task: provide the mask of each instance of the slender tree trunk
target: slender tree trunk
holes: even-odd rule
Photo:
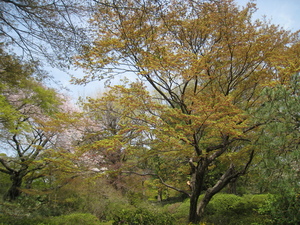
[[[203,218],[205,213],[205,209],[211,199],[215,193],[212,192],[212,189],[208,189],[205,194],[203,199],[202,199],[198,205],[197,210],[197,214],[199,221],[197,222],[200,222]]]
[[[229,194],[235,194],[236,196],[237,192],[237,179],[233,179],[231,182],[230,181],[228,185],[227,192]]]
[[[205,194],[203,199],[199,202],[197,209],[197,215],[199,219],[198,223],[199,222],[204,218],[205,212],[206,207],[214,195],[220,192],[227,184],[227,182],[222,182],[222,184],[218,187],[214,186],[214,187],[207,190]]]
[[[162,189],[158,189],[158,192],[157,201],[161,202],[163,200],[163,196]]]

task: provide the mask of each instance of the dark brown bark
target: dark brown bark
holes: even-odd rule
[[[221,191],[235,176],[233,176],[235,172],[235,170],[233,164],[231,164],[227,171],[223,174],[216,184],[211,188],[207,189],[203,198],[199,203],[199,204],[197,208],[197,213],[199,221],[203,218],[205,210],[206,207],[213,196]]]
[[[6,194],[4,195],[3,199],[9,201],[16,200],[21,194],[21,190],[20,190],[22,183],[24,175],[22,173],[18,172],[15,172],[10,175],[10,180],[11,178],[12,183]]]
[[[209,164],[207,160],[208,159],[200,159],[196,168],[193,165],[191,161],[190,164],[193,171],[192,175],[191,184],[192,193],[190,197],[190,203],[189,218],[189,222],[193,223],[197,223],[199,220],[199,218],[197,214],[197,206],[199,197],[201,193],[201,191],[203,187],[205,175]]]
[[[254,155],[254,151],[251,151],[248,162],[245,165],[241,170],[237,171],[233,163],[229,167],[227,170],[220,178],[214,186],[206,190],[203,198],[198,204],[198,200],[201,193],[201,189],[203,185],[206,172],[210,162],[209,158],[202,159],[199,164],[197,168],[192,176],[192,181],[194,175],[195,179],[195,183],[192,182],[192,193],[190,199],[190,207],[189,222],[194,224],[198,224],[202,220],[204,216],[206,207],[214,195],[220,192],[224,188],[232,181],[236,180],[239,177],[245,174],[249,166],[252,161]]]

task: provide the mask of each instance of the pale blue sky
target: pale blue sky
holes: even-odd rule
[[[253,2],[257,3],[256,4],[258,9],[255,15],[256,18],[260,18],[264,15],[269,19],[271,19],[273,24],[278,24],[284,28],[290,30],[295,31],[300,29],[300,0],[257,0]],[[240,5],[244,6],[249,1],[247,0],[236,0],[236,2]]]
[[[263,15],[264,15],[273,22],[271,23],[277,24],[281,26],[285,29],[295,31],[300,29],[300,0],[255,0],[258,9],[254,16],[257,18],[261,19]],[[99,92],[103,92],[104,87],[102,83],[98,82],[94,82],[85,86],[78,86],[70,85],[69,80],[69,76],[66,74],[52,68],[53,74],[60,74],[59,78],[62,84],[71,90],[69,94],[73,99],[77,99],[79,95],[84,97],[94,95]],[[236,0],[238,5],[245,6],[248,0]],[[82,72],[77,72],[75,73],[79,74]]]

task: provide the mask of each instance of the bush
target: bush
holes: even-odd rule
[[[260,207],[258,211],[262,214],[270,216],[271,220],[274,224],[283,225],[289,225],[300,224],[300,194],[292,193],[284,193],[281,195],[268,195],[268,198],[264,205]]]
[[[218,194],[216,195],[215,195],[208,205],[206,211],[208,215],[228,215],[228,212],[230,215],[236,213],[235,211],[236,207],[240,202],[241,204],[241,197],[231,194]]]
[[[116,216],[113,225],[125,224],[130,225],[172,225],[174,220],[172,216],[162,212],[154,211],[148,209],[142,208],[136,208],[138,209],[130,210],[124,210],[124,209],[117,215]]]
[[[260,207],[265,204],[265,203],[269,195],[249,195],[239,196],[231,194],[217,194],[212,199],[207,207],[206,211],[206,215],[204,219],[207,224],[216,224],[214,225],[223,224],[239,224],[237,225],[244,224],[246,225],[251,224],[268,224],[267,216],[262,215],[257,212]],[[175,220],[174,224],[188,224],[189,204],[189,199],[186,199],[184,202],[166,205],[164,208],[173,215]],[[202,194],[199,199],[203,198]]]
[[[0,215],[0,225],[50,225],[50,222],[48,218],[34,217],[16,217],[5,215]]]
[[[179,204],[177,203],[169,205],[168,205],[167,209],[170,213],[171,212],[175,219],[175,224],[187,224],[188,220],[189,211],[190,205],[190,199],[186,199],[186,200]]]
[[[50,217],[52,218],[46,217],[21,217],[3,216],[5,215],[0,216],[0,225],[73,225],[77,224],[88,225],[100,225],[98,218],[93,215],[89,214],[79,213],[74,213],[72,214],[59,216],[57,217]]]
[[[262,224],[268,224],[269,222],[268,218],[264,215],[260,215],[257,211],[266,201],[268,195],[252,195],[238,196],[231,194],[218,194],[213,197],[211,201],[207,207],[207,213],[205,217],[205,221],[210,223],[217,224],[237,225]]]
[[[33,217],[32,212],[38,209],[35,203],[31,204],[31,203],[27,205],[27,207],[26,208],[23,204],[23,199],[19,200],[21,201],[7,202],[0,202],[0,225],[26,225],[39,224],[44,222],[48,222],[48,220],[43,218],[39,216],[34,216]]]
[[[53,217],[50,221],[49,225],[73,225],[77,224],[88,225],[99,225],[100,223],[99,219],[95,216],[91,214],[87,213],[73,213],[73,214],[58,216],[60,217]]]

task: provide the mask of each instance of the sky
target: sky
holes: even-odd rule
[[[284,29],[294,31],[300,30],[300,0],[256,0],[255,2],[258,9],[254,15],[254,19],[260,19],[264,16],[274,24],[282,26]],[[70,79],[69,75],[60,71],[56,69],[50,69],[50,73],[52,73],[60,81],[62,85],[70,90],[70,92],[62,91],[67,94],[76,102],[79,96],[84,97],[90,96],[94,96],[98,93],[103,93],[105,89],[103,83],[104,82],[93,82],[85,86],[71,85],[69,81]],[[237,4],[241,6],[245,6],[249,0],[236,0]],[[69,73],[80,76],[84,72],[80,71],[70,71]]]
[[[263,14],[264,15],[269,19],[271,19],[272,23],[280,25],[284,28],[290,30],[295,31],[300,29],[300,0],[256,0],[256,5],[258,9],[254,16],[257,18],[262,18]],[[236,2],[240,5],[244,6],[249,1],[247,0],[236,0]]]

